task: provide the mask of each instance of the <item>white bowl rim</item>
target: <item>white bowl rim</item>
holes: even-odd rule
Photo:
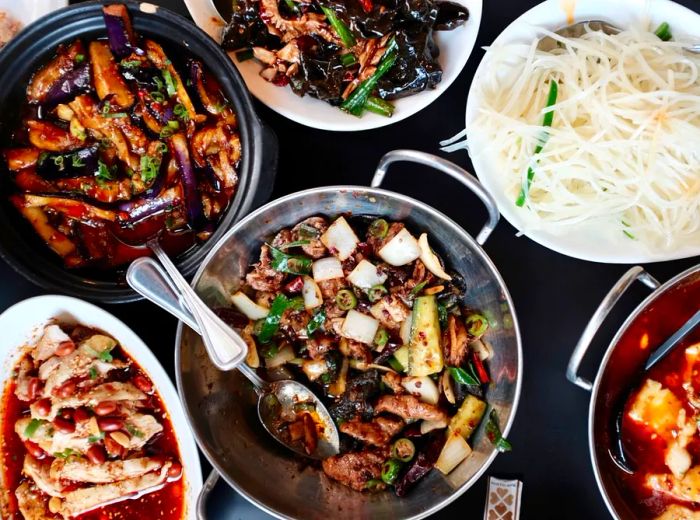
[[[594,240],[578,240],[573,237],[576,231],[583,229],[590,233],[590,229],[572,227],[567,234],[558,234],[539,229],[528,229],[519,209],[502,190],[494,170],[488,167],[488,154],[477,155],[469,152],[475,172],[484,186],[496,200],[501,215],[522,234],[537,243],[558,253],[578,259],[602,263],[632,264],[676,260],[700,255],[700,245],[681,245],[671,249],[653,251],[636,241],[620,242],[603,241],[599,237]],[[591,19],[601,19],[620,24],[619,20],[642,20],[669,21],[673,27],[682,27],[681,31],[690,34],[700,26],[700,14],[669,0],[545,0],[523,14],[508,25],[493,42],[491,46],[499,45],[521,40],[526,29],[533,31],[538,26],[554,30],[568,24],[566,11],[573,6],[576,21]],[[468,93],[465,120],[466,128],[478,107],[479,98],[476,94],[476,86],[485,69],[485,55],[479,64]]]
[[[100,329],[116,338],[122,347],[148,375],[153,382],[166,409],[176,436],[182,464],[184,469],[185,487],[184,517],[192,520],[196,519],[196,499],[202,487],[202,473],[199,455],[195,441],[175,386],[154,354],[133,330],[118,318],[93,304],[73,297],[49,294],[32,297],[13,304],[0,314],[0,328],[13,330],[10,340],[5,333],[0,340],[0,379],[4,393],[7,378],[16,363],[22,342],[30,339],[40,327],[61,314],[67,314],[75,318],[76,322]],[[27,314],[32,317],[19,322],[31,321],[31,328],[19,330],[14,326],[18,317]],[[8,321],[7,327],[1,327]]]
[[[312,128],[330,131],[360,131],[374,129],[394,124],[419,112],[435,101],[460,75],[473,51],[479,30],[483,11],[483,0],[452,0],[467,7],[471,15],[465,25],[452,31],[435,31],[437,42],[449,32],[456,40],[452,46],[440,42],[441,54],[440,60],[444,70],[442,79],[435,89],[423,91],[395,101],[397,108],[393,116],[389,118],[370,113],[365,114],[359,118],[343,113],[337,108],[310,96],[298,97],[287,87],[280,88],[268,83],[259,76],[259,66],[240,63],[235,59],[233,51],[229,54],[253,96],[277,113],[291,120]],[[220,42],[222,29],[224,22],[211,0],[184,0],[191,16],[197,25],[210,35],[215,41]],[[455,56],[454,63],[448,67],[444,66],[444,56],[447,52],[446,48],[452,48]],[[461,35],[455,31],[465,31]]]

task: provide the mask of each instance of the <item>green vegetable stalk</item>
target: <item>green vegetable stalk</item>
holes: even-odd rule
[[[335,11],[328,7],[320,6],[329,23],[336,33],[337,33],[343,44],[347,48],[351,48],[356,44],[356,40],[351,31],[343,21],[339,19]]]
[[[355,116],[360,116],[365,108],[369,97],[376,87],[379,80],[389,71],[396,61],[398,57],[398,45],[395,39],[392,38],[374,74],[360,84],[340,106],[341,109]]]

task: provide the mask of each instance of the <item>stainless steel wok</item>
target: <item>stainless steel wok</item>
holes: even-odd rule
[[[295,193],[271,202],[243,219],[228,232],[205,259],[194,277],[193,285],[206,302],[212,306],[226,304],[228,294],[237,289],[250,264],[256,260],[261,244],[278,230],[316,214],[332,215],[345,214],[382,216],[387,219],[405,221],[411,229],[429,231],[431,243],[449,266],[463,275],[468,284],[464,304],[481,310],[496,323],[487,337],[495,352],[489,367],[494,380],[487,390],[486,399],[496,408],[506,434],[511,428],[519,399],[522,371],[521,339],[513,305],[507,289],[496,268],[481,247],[499,220],[495,203],[474,177],[455,165],[438,157],[416,151],[400,150],[387,153],[380,162],[370,188],[358,186],[339,186],[318,188]],[[256,396],[248,382],[237,373],[218,371],[210,361],[200,337],[181,322],[176,336],[176,372],[178,389],[199,445],[208,459],[229,485],[263,510],[279,518],[324,519],[419,519],[435,512],[461,496],[485,471],[498,453],[480,430],[475,437],[473,454],[447,477],[434,470],[403,499],[391,493],[361,494],[327,479],[320,470],[306,466],[277,444],[263,429],[256,417]],[[441,171],[459,180],[487,205],[489,220],[475,240],[458,225],[438,211],[417,200],[379,188],[390,164],[401,161],[415,162]],[[213,486],[216,478],[210,478],[203,495]]]

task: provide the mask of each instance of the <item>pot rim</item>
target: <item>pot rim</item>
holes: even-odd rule
[[[690,275],[700,271],[700,263],[676,275],[655,289],[639,304],[618,329],[615,335],[608,346],[601,361],[592,386],[588,414],[588,424],[589,454],[597,485],[608,510],[614,519],[621,520],[620,516],[615,509],[603,483],[600,468],[595,450],[595,435],[594,431],[595,421],[595,409],[599,394],[600,385],[610,359],[622,336],[639,316],[644,311],[662,294],[669,290]]]
[[[357,192],[371,196],[376,195],[389,197],[421,209],[444,221],[445,225],[451,228],[455,235],[475,249],[498,283],[511,311],[518,358],[514,396],[510,416],[503,429],[504,437],[508,435],[512,427],[517,411],[521,394],[523,365],[522,340],[516,312],[512,298],[504,281],[493,262],[476,240],[458,224],[437,209],[411,197],[389,190],[356,185],[336,185],[320,187],[294,192],[269,202],[246,216],[234,225],[213,247],[201,263],[192,280],[191,285],[194,289],[210,261],[220,248],[225,243],[247,222],[263,216],[269,209],[281,204],[319,194],[332,194],[340,191]],[[264,512],[282,520],[295,520],[295,518],[281,514],[267,506],[241,489],[233,479],[229,477],[218,462],[216,455],[201,441],[197,427],[192,427],[194,436],[200,449],[216,471],[237,493]],[[430,516],[453,502],[474,485],[490,466],[499,452],[494,448],[491,454],[477,472],[461,486],[453,491],[451,495],[423,512],[406,518],[403,520],[419,520]],[[192,424],[188,403],[185,399],[181,369],[181,351],[184,322],[178,321],[175,342],[175,368],[176,382],[181,401],[189,420]]]

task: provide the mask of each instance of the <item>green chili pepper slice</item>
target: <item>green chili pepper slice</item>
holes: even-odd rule
[[[385,328],[379,328],[375,336],[374,341],[375,345],[380,348],[385,346],[388,342],[389,338],[389,334]]]
[[[672,39],[672,34],[670,30],[670,25],[666,22],[662,22],[655,31],[655,35],[663,41],[668,41]]]
[[[402,462],[407,462],[411,460],[414,456],[416,451],[414,443],[410,439],[406,438],[401,438],[394,442],[391,448],[391,454],[393,458],[397,459]]]
[[[384,238],[388,232],[389,226],[388,222],[384,219],[375,219],[370,225],[368,229],[368,234],[373,237],[378,238]]]
[[[339,309],[344,311],[354,309],[357,304],[357,299],[354,293],[347,289],[342,289],[337,293],[336,298],[336,303]]]
[[[378,284],[371,287],[367,292],[368,297],[371,302],[375,302],[379,300],[389,292],[387,290],[382,284]]]
[[[471,375],[463,369],[458,367],[448,367],[449,372],[455,381],[461,384],[472,386],[479,386],[481,384],[477,378]]]
[[[401,468],[401,462],[395,459],[389,459],[383,464],[382,468],[381,477],[383,482],[389,485],[393,485],[398,479]]]
[[[465,320],[469,334],[474,337],[480,337],[485,333],[489,326],[487,318],[482,315],[477,313],[474,313],[467,316]]]

